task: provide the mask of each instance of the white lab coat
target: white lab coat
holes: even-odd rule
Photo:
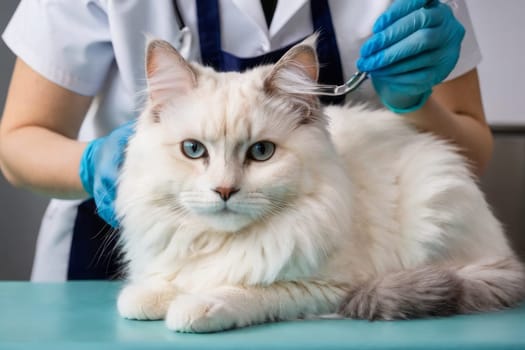
[[[145,89],[144,64],[144,50],[146,35],[170,41],[176,47],[181,48],[181,35],[171,0],[22,0],[3,35],[4,41],[13,52],[35,70],[48,79],[79,94],[97,96],[81,128],[80,139],[89,140],[103,135],[124,122],[136,117],[142,103],[140,92]],[[224,0],[219,3],[221,17],[222,49],[240,57],[256,56],[283,47],[312,33],[312,23],[309,3],[305,0],[279,0],[270,28],[267,27],[259,0]],[[32,277],[35,281],[60,281],[65,279],[73,226],[78,201],[52,200],[43,219],[38,241]],[[373,23],[389,4],[391,0],[331,0],[329,3],[344,73],[348,77],[354,72],[360,46],[370,34]],[[449,79],[462,74],[477,66],[481,57],[464,1],[456,1],[455,13],[467,30],[459,62]],[[195,1],[178,0],[179,9],[191,35],[184,37],[185,46],[182,50],[187,59],[200,61]],[[373,90],[369,82],[350,96],[358,100],[374,100]]]

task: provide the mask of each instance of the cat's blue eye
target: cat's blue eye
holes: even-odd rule
[[[275,151],[275,146],[272,142],[266,141],[260,141],[255,143],[249,148],[248,153],[249,158],[258,161],[265,161],[271,158]]]
[[[191,159],[196,159],[201,158],[207,156],[207,151],[204,145],[200,142],[196,140],[186,140],[181,143],[181,150],[184,155]]]

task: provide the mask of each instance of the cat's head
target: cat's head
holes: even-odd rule
[[[291,48],[279,62],[271,66],[262,66],[243,73],[218,73],[209,68],[186,62],[171,45],[163,41],[152,40],[147,47],[146,69],[148,82],[149,104],[139,123],[136,137],[130,142],[129,157],[143,158],[125,170],[134,173],[154,196],[172,198],[168,201],[156,201],[157,205],[173,210],[173,216],[187,224],[194,222],[220,232],[237,232],[252,225],[267,223],[288,211],[296,210],[298,202],[314,199],[325,174],[330,171],[330,162],[334,154],[319,101],[316,97],[296,91],[304,91],[316,84],[318,69],[314,38]]]

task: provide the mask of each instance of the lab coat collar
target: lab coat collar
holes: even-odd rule
[[[281,1],[278,1],[276,9],[271,24],[269,32],[270,36],[273,36],[278,33],[297,12],[301,8],[309,1],[306,0],[285,0]]]
[[[278,1],[274,16],[273,17],[269,32],[268,30],[260,2],[260,0],[232,0],[233,4],[256,24],[258,28],[266,37],[273,36],[278,33],[297,12],[303,6],[309,1],[306,0],[288,0]]]
[[[262,8],[259,0],[232,0],[232,3],[242,12],[255,23],[259,31],[261,31],[264,37],[268,37],[268,30],[266,22]]]

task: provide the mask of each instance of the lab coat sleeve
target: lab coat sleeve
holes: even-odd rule
[[[5,30],[2,37],[7,46],[22,60],[37,72],[49,80],[63,87],[79,94],[93,96],[97,94],[105,80],[114,56],[110,38],[108,20],[102,5],[98,1],[92,0],[22,0]]]
[[[481,62],[482,56],[475,34],[465,1],[461,0],[457,0],[451,3],[455,15],[465,28],[466,33],[462,43],[460,55],[459,59],[455,67],[446,80],[450,80],[462,75],[475,68]]]

